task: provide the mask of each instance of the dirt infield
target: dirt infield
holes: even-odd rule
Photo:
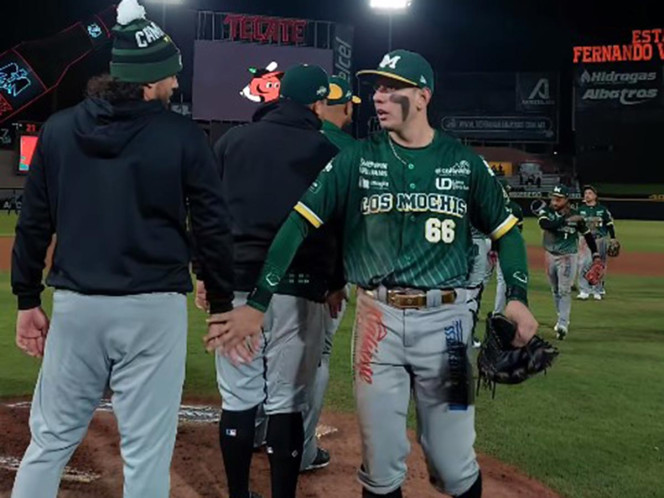
[[[637,252],[626,252],[623,247],[623,251],[618,258],[611,258],[609,262],[609,272],[612,274],[618,274],[640,276],[652,276],[659,277],[664,276],[664,254],[659,253]],[[9,271],[11,266],[11,253],[13,242],[13,237],[0,237],[0,271]],[[544,268],[544,253],[543,248],[528,246],[529,266],[534,269],[540,269]],[[51,251],[49,249],[49,260]]]
[[[608,275],[615,274],[638,276],[664,277],[664,254],[660,253],[644,252],[627,252],[623,250],[618,258],[609,258],[608,263]],[[529,268],[541,270],[545,268],[545,253],[543,249],[538,247],[529,246],[528,250]]]
[[[180,424],[172,468],[172,497],[182,498],[205,497],[227,497],[218,442],[217,424],[208,422],[196,423],[188,422]],[[122,494],[122,470],[115,419],[110,412],[96,413],[86,438],[70,462],[69,468],[97,478],[89,482],[62,481],[60,497],[116,497]],[[361,489],[355,478],[356,469],[360,462],[360,447],[356,421],[352,415],[325,413],[321,422],[339,429],[336,433],[323,437],[321,445],[331,451],[332,461],[330,467],[301,477],[298,492],[299,498],[349,498],[361,496]],[[481,456],[480,461],[485,481],[485,496],[493,498],[554,498],[559,496],[536,481],[526,477],[517,470],[490,458]],[[27,408],[11,408],[0,404],[0,457],[21,457],[29,440]],[[405,496],[411,498],[432,498],[441,496],[432,489],[428,482],[426,467],[420,450],[411,433],[414,450],[409,460],[409,474],[404,488]],[[252,471],[252,489],[262,494],[265,498],[269,497],[269,469],[266,455],[262,453],[254,455]],[[0,497],[8,497],[14,477],[14,471],[0,469]]]

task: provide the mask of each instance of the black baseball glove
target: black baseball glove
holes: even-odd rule
[[[479,373],[477,387],[478,392],[481,385],[492,390],[492,395],[495,396],[496,384],[518,384],[550,367],[559,353],[556,347],[536,335],[523,347],[517,348],[511,345],[516,333],[516,325],[501,314],[489,314],[486,321],[486,333],[478,354],[477,363]]]

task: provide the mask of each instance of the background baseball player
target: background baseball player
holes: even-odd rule
[[[231,498],[249,497],[249,472],[255,436],[255,420],[258,407],[262,405],[268,417],[266,444],[270,462],[273,498],[294,498],[302,458],[304,435],[303,413],[307,410],[317,367],[321,358],[325,313],[329,313],[325,303],[331,289],[341,291],[345,284],[342,273],[333,274],[338,253],[334,227],[330,226],[303,245],[284,278],[266,315],[256,357],[248,363],[233,361],[248,355],[246,348],[236,351],[237,356],[231,359],[220,354],[216,355],[217,378],[222,400],[220,427],[221,448]],[[243,304],[257,280],[274,236],[294,205],[337,150],[320,132],[329,84],[327,73],[318,66],[299,65],[287,70],[281,81],[281,98],[257,108],[251,124],[234,128],[224,135],[215,146],[222,178],[223,191],[228,200],[234,240],[236,305]]]
[[[322,409],[325,394],[329,381],[329,365],[334,336],[344,315],[349,291],[347,287],[342,290],[329,294],[327,302],[331,312],[325,314],[325,331],[322,357],[317,370],[308,408],[304,415],[305,432],[304,449],[301,466],[303,472],[321,469],[329,465],[330,457],[328,450],[318,447],[316,431]],[[325,106],[321,130],[327,139],[340,150],[354,145],[357,141],[343,129],[352,124],[353,105],[361,102],[360,98],[353,95],[351,87],[347,80],[338,76],[330,76],[329,81],[330,92]],[[267,420],[262,404],[257,413],[256,433],[254,447],[258,448],[264,445],[267,432]],[[337,239],[341,240],[342,233],[337,233]],[[342,265],[341,253],[338,259]]]
[[[305,441],[301,467],[302,471],[315,470],[327,466],[330,460],[329,452],[317,446],[316,429],[322,409],[324,397],[329,381],[329,368],[334,336],[344,315],[349,290],[347,286],[342,292],[333,293],[328,299],[328,304],[331,309],[329,314],[325,314],[325,333],[321,361],[316,373],[316,377],[312,392],[312,398],[308,409],[305,414]],[[322,131],[326,138],[340,150],[354,146],[356,141],[350,134],[345,131],[352,123],[353,105],[361,102],[358,96],[353,95],[351,86],[347,80],[338,76],[330,76],[330,92],[327,99],[322,127]],[[340,242],[343,235],[340,230],[337,237]],[[343,265],[340,252],[338,261]]]
[[[179,50],[157,24],[145,19],[145,11],[133,0],[124,0],[119,6],[110,74],[94,78],[88,84],[88,98],[77,106],[53,115],[43,127],[25,188],[23,207],[17,226],[12,265],[12,287],[18,298],[17,345],[29,354],[44,357],[34,394],[30,417],[31,441],[19,468],[12,495],[16,498],[55,498],[63,469],[78,446],[108,385],[112,393],[112,402],[121,438],[120,446],[124,463],[124,497],[169,497],[169,473],[184,379],[187,337],[187,292],[191,291],[186,215],[188,208],[212,313],[231,309],[232,249],[227,212],[221,196],[221,184],[206,136],[195,123],[165,109],[178,81],[175,76],[182,68]],[[48,247],[55,232],[57,243],[47,283],[55,289],[51,324],[41,308],[42,272]]]
[[[584,204],[579,207],[579,214],[583,217],[595,240],[598,252],[604,267],[604,278],[606,278],[608,248],[611,241],[616,241],[616,237],[613,218],[609,210],[598,202],[597,190],[590,184],[583,187]],[[586,300],[592,295],[595,300],[601,300],[605,293],[604,280],[592,287],[584,277],[592,262],[591,250],[581,240],[579,263],[579,292],[577,299]]]
[[[543,245],[546,252],[546,262],[547,274],[553,295],[558,318],[554,328],[557,338],[561,340],[569,333],[571,306],[571,289],[578,258],[579,233],[582,234],[592,253],[593,259],[599,258],[594,238],[586,225],[583,217],[571,207],[569,199],[569,188],[564,185],[557,185],[550,195],[550,205],[541,208],[537,213],[539,226],[543,229]]]
[[[358,284],[358,308],[355,326],[355,388],[363,447],[363,463],[359,473],[364,497],[400,497],[409,447],[406,431],[406,420],[411,390],[416,402],[420,438],[434,486],[454,496],[467,498],[481,496],[481,478],[474,451],[474,411],[468,351],[477,292],[465,288],[473,251],[470,230],[471,223],[496,240],[508,287],[506,314],[519,325],[516,342],[524,344],[535,334],[537,323],[526,306],[527,272],[525,248],[514,217],[506,206],[503,190],[483,161],[476,154],[429,126],[426,113],[434,87],[432,67],[418,54],[399,49],[384,56],[377,70],[359,72],[375,78],[374,105],[384,131],[341,153],[326,167],[293,210],[276,237],[256,288],[245,306],[223,316],[227,321],[219,336],[210,336],[209,345],[227,352],[246,337],[259,333],[269,301],[298,247],[309,232],[337,216],[344,220],[344,262],[349,281]]]

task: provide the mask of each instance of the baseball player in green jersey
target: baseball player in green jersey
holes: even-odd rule
[[[355,391],[364,457],[359,473],[364,497],[402,497],[401,487],[406,475],[406,460],[410,447],[406,432],[408,404],[413,391],[417,410],[419,440],[427,457],[431,482],[436,488],[455,497],[472,498],[481,497],[481,475],[473,447],[475,438],[472,375],[469,351],[477,291],[465,288],[472,260],[471,224],[498,242],[499,255],[507,283],[506,315],[518,326],[514,345],[521,346],[534,336],[538,325],[527,306],[528,274],[525,247],[514,216],[506,205],[503,190],[485,163],[469,149],[430,126],[426,114],[434,88],[433,69],[420,54],[398,49],[385,55],[377,69],[358,72],[374,79],[373,102],[383,131],[340,153],[322,172],[294,208],[274,240],[259,279],[245,306],[223,315],[223,331],[209,336],[208,347],[230,354],[260,332],[264,311],[297,248],[310,232],[332,220],[341,220],[344,228],[343,249],[346,278],[359,287],[354,342]]]
[[[598,252],[604,267],[606,279],[607,257],[607,252],[610,241],[615,241],[616,237],[613,218],[608,208],[598,203],[597,190],[591,185],[583,186],[584,204],[578,210],[580,215],[584,217],[585,221],[595,240]],[[592,293],[594,300],[601,300],[605,292],[604,287],[604,280],[592,287],[584,277],[592,262],[590,250],[581,243],[579,263],[579,293],[577,298],[581,300],[587,300]]]
[[[356,140],[348,133],[343,130],[352,123],[353,111],[353,105],[361,103],[361,99],[353,94],[350,83],[345,79],[339,76],[330,76],[330,93],[329,93],[322,126],[322,132],[340,151],[355,144]]]
[[[558,318],[554,330],[558,339],[562,341],[569,332],[571,305],[571,288],[577,265],[578,255],[579,234],[583,235],[592,253],[592,259],[599,258],[594,238],[585,223],[584,219],[570,204],[568,187],[564,185],[557,185],[550,195],[550,206],[541,208],[537,214],[539,226],[543,229],[543,245],[546,252],[546,262],[547,274],[553,295]]]

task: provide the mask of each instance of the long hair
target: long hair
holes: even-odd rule
[[[103,74],[92,78],[88,82],[86,90],[86,96],[105,100],[112,104],[133,101],[142,101],[144,97],[144,84],[123,82],[116,79],[109,74]]]

